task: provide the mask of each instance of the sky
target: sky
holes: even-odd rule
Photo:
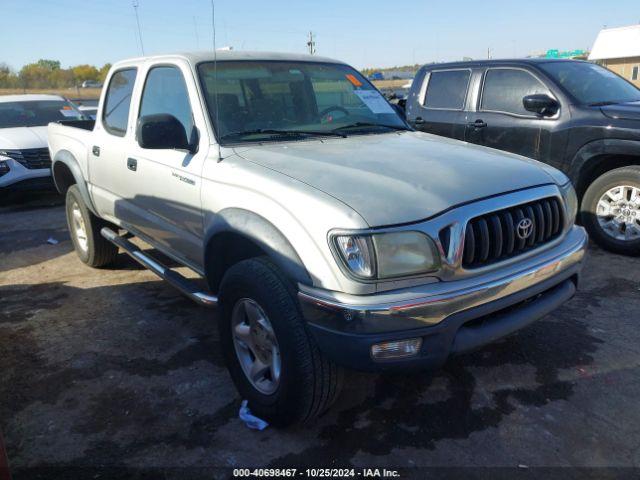
[[[406,0],[393,1],[327,0],[215,0],[216,47],[231,46],[238,50],[266,50],[305,53],[308,31],[314,32],[317,54],[342,60],[358,68],[459,60],[465,57],[486,58],[488,48],[493,58],[520,57],[550,49],[570,50],[590,48],[600,28],[640,24],[640,0],[511,0],[458,1]],[[43,58],[61,60],[63,67],[86,63],[99,65],[142,54],[132,0],[0,0],[0,60],[17,70],[25,64]],[[144,52],[150,54],[212,49],[211,0],[137,0]]]

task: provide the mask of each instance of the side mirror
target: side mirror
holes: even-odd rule
[[[136,135],[139,146],[146,149],[167,149],[186,150],[192,153],[196,152],[197,144],[190,143],[183,125],[175,116],[168,114],[154,114],[145,116],[139,118],[137,125]]]
[[[540,116],[552,116],[559,110],[559,104],[556,100],[545,94],[534,94],[523,97],[523,105],[526,110],[534,113]]]

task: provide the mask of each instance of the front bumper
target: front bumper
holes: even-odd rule
[[[9,167],[9,171],[0,177],[0,188],[4,190],[17,190],[45,188],[50,188],[53,184],[51,174],[51,168],[35,169],[28,169],[14,159],[2,157],[1,160],[7,163]]]
[[[426,367],[437,367],[443,364],[449,355],[472,350],[518,330],[551,312],[575,294],[589,238],[582,227],[574,226],[559,244],[523,261],[486,274],[457,281],[432,283],[418,287],[366,296],[347,295],[301,286],[299,296],[304,316],[321,350],[336,363],[359,370],[381,370],[393,368]],[[373,360],[370,347],[376,343],[422,337],[422,345],[418,354],[412,357],[392,360]]]

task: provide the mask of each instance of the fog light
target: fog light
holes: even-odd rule
[[[405,340],[386,342],[372,345],[371,350],[371,354],[372,358],[378,360],[401,358],[413,356],[419,352],[422,342],[422,338],[414,338]]]
[[[8,163],[5,161],[1,161],[0,159],[0,177],[4,175],[9,172],[10,169]]]

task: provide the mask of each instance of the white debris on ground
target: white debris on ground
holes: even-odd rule
[[[240,407],[239,412],[239,418],[245,423],[248,428],[262,431],[263,430],[268,427],[269,424],[265,421],[253,415],[249,409],[247,400],[243,400]]]

